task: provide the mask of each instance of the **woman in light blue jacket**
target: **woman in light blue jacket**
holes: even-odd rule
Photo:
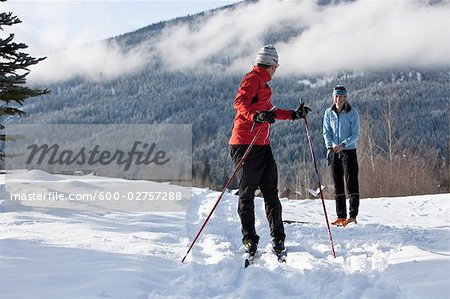
[[[350,105],[347,101],[347,91],[345,87],[341,85],[337,85],[333,90],[333,105],[325,111],[323,121],[323,135],[327,151],[327,156],[328,162],[331,167],[335,191],[336,208],[337,218],[332,224],[339,226],[345,226],[350,223],[357,223],[356,218],[358,214],[359,204],[358,161],[357,160],[356,147],[360,129],[359,116],[357,110]],[[345,188],[349,197],[349,217],[347,220],[347,212]]]

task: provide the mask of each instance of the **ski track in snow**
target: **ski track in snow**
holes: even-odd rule
[[[205,298],[449,298],[450,248],[448,194],[398,198],[362,199],[357,225],[340,228],[331,227],[337,258],[333,259],[321,204],[319,200],[294,201],[282,200],[284,219],[309,222],[286,224],[287,264],[279,263],[271,251],[269,231],[262,198],[255,199],[256,229],[261,238],[256,263],[245,270],[236,196],[226,193],[184,264],[180,262],[200,227],[214,205],[220,193],[193,187],[191,205],[187,212],[157,213],[131,213],[112,211],[93,212],[45,207],[26,207],[10,201],[0,203],[0,298]],[[83,183],[83,177],[77,177],[72,184],[88,188],[96,182]],[[326,201],[330,221],[334,218],[334,201]],[[53,183],[59,179],[45,173],[41,179]]]

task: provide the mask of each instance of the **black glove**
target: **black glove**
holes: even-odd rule
[[[301,103],[297,110],[293,111],[292,115],[292,119],[295,120],[300,118],[304,118],[311,110],[310,108],[304,105],[304,103]]]
[[[332,149],[328,149],[327,152],[327,165],[330,166],[332,165],[334,158],[334,151],[333,153]]]
[[[254,116],[254,121],[262,123],[263,122],[267,122],[271,124],[275,122],[276,113],[272,110],[267,110],[269,111],[264,111],[259,113]]]

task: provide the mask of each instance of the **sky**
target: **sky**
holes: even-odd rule
[[[211,0],[195,1],[190,0],[140,1],[92,1],[88,0],[80,1],[68,1],[64,0],[48,1],[35,1],[9,0],[0,4],[1,11],[11,11],[21,19],[23,23],[14,27],[16,38],[29,46],[29,51],[34,55],[46,55],[52,51],[68,47],[83,45],[125,33],[165,20],[196,13],[234,3],[239,0],[230,1]]]
[[[242,3],[234,9],[221,11],[208,18],[198,18],[195,26],[179,25],[165,27],[159,39],[143,43],[132,49],[123,49],[120,45],[112,43],[107,45],[98,41],[113,36],[135,30],[153,23],[226,5],[238,1],[139,1],[135,2],[115,1],[9,1],[5,4],[23,20],[23,24],[13,27],[18,40],[28,43],[30,54],[48,56],[45,61],[34,67],[28,79],[37,81],[54,82],[80,76],[90,80],[111,79],[141,71],[152,62],[157,61],[168,71],[194,70],[207,72],[216,71],[220,59],[229,61],[226,71],[233,74],[241,74],[248,70],[254,60],[257,50],[267,42],[267,33],[274,33],[289,29],[293,35],[288,40],[272,42],[278,51],[280,65],[277,76],[311,76],[327,74],[338,71],[361,72],[392,68],[413,68],[450,67],[450,1],[408,0],[359,0],[322,6],[311,0],[261,0],[255,3]]]

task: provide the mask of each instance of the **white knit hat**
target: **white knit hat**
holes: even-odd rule
[[[273,46],[272,44],[269,44],[260,49],[257,54],[255,60],[255,64],[261,64],[273,66],[272,65],[278,66],[278,55],[276,50]]]

